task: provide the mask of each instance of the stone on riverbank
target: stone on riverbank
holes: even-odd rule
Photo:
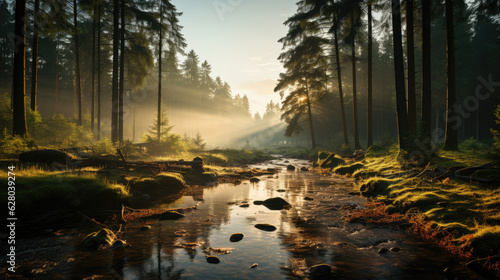
[[[70,155],[64,152],[58,150],[50,149],[46,149],[42,150],[36,150],[24,152],[19,155],[19,160],[24,163],[30,162],[34,163],[51,165],[52,164],[68,165],[72,159]]]
[[[326,264],[319,264],[311,267],[310,267],[308,272],[311,277],[315,278],[324,277],[330,275],[330,274],[332,270],[331,266]]]
[[[260,182],[260,179],[256,177],[252,177],[250,180],[251,183],[256,183]]]
[[[344,166],[338,167],[334,170],[336,174],[343,175],[352,174],[356,171],[363,168],[365,166],[362,164],[358,163],[356,164],[351,165],[347,166]]]
[[[166,211],[165,213],[159,214],[157,218],[161,220],[177,220],[182,218],[186,216],[176,211]]]
[[[99,232],[94,232],[86,236],[84,240],[82,241],[82,245],[87,248],[92,248],[97,249],[101,246],[105,246],[107,245],[111,246],[115,241],[116,239],[116,235],[110,230],[106,228],[102,228]]]

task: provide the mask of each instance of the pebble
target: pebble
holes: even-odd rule
[[[266,231],[275,231],[277,228],[275,226],[268,224],[257,224],[254,226],[258,229]]]
[[[380,248],[382,249],[379,249],[378,253],[381,254],[387,253],[388,251],[388,249],[384,248]]]
[[[232,234],[230,238],[230,242],[237,242],[243,239],[244,235],[241,233],[236,233]]]
[[[250,268],[256,268],[258,265],[258,263],[255,263],[251,265]]]
[[[207,256],[206,259],[208,263],[211,263],[216,264],[220,263],[220,259],[218,257],[212,256]]]
[[[140,230],[144,231],[152,229],[151,228],[151,226],[149,225],[145,225],[141,227]]]

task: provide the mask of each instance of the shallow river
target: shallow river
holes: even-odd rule
[[[59,241],[58,260],[53,262],[50,269],[37,273],[36,266],[43,264],[44,253],[39,254],[39,260],[32,261],[34,279],[81,279],[93,276],[97,279],[305,279],[308,266],[323,263],[332,265],[333,271],[330,279],[447,279],[443,271],[446,267],[461,279],[484,279],[466,268],[450,255],[414,239],[403,231],[367,225],[345,223],[342,218],[348,212],[347,208],[362,208],[366,200],[358,196],[349,195],[353,183],[348,179],[298,171],[287,172],[285,162],[276,160],[256,167],[281,167],[282,171],[275,176],[261,177],[261,181],[253,184],[245,180],[241,185],[225,184],[200,188],[170,204],[158,205],[165,208],[198,206],[196,210],[180,220],[152,222],[150,230],[142,231],[143,222],[128,224],[120,238],[126,241],[130,246],[114,250],[107,249],[95,252],[77,250],[77,245],[84,236]],[[272,197],[282,197],[293,206],[290,210],[272,211],[261,205],[254,205],[253,201],[266,199]],[[209,248],[233,248],[230,253],[217,255],[220,260],[218,264],[207,263],[205,251]],[[258,223],[267,223],[278,227],[274,232],[262,231],[253,226]],[[238,242],[230,242],[229,237],[234,233],[244,233],[244,238]],[[305,161],[289,160],[296,167],[309,166]],[[389,251],[383,254],[378,253],[381,248],[399,248],[398,252]],[[248,202],[249,207],[239,207]],[[257,262],[257,267],[249,268]],[[194,246],[185,247],[186,243]]]

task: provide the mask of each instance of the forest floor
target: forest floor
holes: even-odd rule
[[[353,192],[373,199],[373,203],[368,204],[368,209],[353,213],[348,219],[358,222],[379,223],[389,223],[402,218],[412,222],[411,231],[420,237],[448,250],[466,260],[469,267],[482,269],[486,268],[485,273],[492,273],[500,276],[500,162],[494,162],[487,152],[460,152],[438,151],[425,166],[411,165],[400,159],[397,149],[375,147],[369,149],[364,157],[353,159],[330,161],[326,165],[331,164],[325,169],[325,163],[328,154],[324,154],[318,159],[316,172],[331,172],[356,179]]]

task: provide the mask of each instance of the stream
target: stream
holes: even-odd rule
[[[256,183],[245,181],[238,185],[225,183],[209,187],[199,187],[172,203],[155,205],[162,208],[192,207],[197,204],[197,209],[183,218],[175,221],[156,221],[149,223],[151,230],[140,230],[145,222],[134,222],[127,225],[119,238],[126,241],[128,245],[122,248],[88,251],[79,249],[78,245],[85,235],[75,228],[58,237],[43,238],[30,242],[38,246],[19,253],[18,257],[21,270],[27,270],[34,279],[264,279],[304,279],[308,277],[306,272],[309,266],[324,263],[332,266],[331,277],[327,279],[446,279],[445,268],[459,279],[486,279],[468,269],[458,260],[449,254],[412,237],[404,231],[381,226],[347,223],[343,219],[350,209],[363,208],[366,198],[349,194],[352,190],[352,179],[300,171],[300,167],[311,167],[307,161],[279,159],[249,167],[281,168],[280,172],[273,176],[260,177],[261,181]],[[286,210],[270,210],[262,205],[254,205],[252,201],[268,199],[272,197],[281,197],[291,204],[293,208]],[[227,254],[209,253],[221,259],[219,264],[207,263],[205,251],[211,248],[231,248]],[[276,226],[276,231],[264,231],[253,227],[258,223],[266,223]],[[232,233],[241,233],[245,236],[240,242],[229,242]],[[288,164],[296,165],[297,171],[285,171]],[[378,253],[381,248],[389,249],[386,253]]]

